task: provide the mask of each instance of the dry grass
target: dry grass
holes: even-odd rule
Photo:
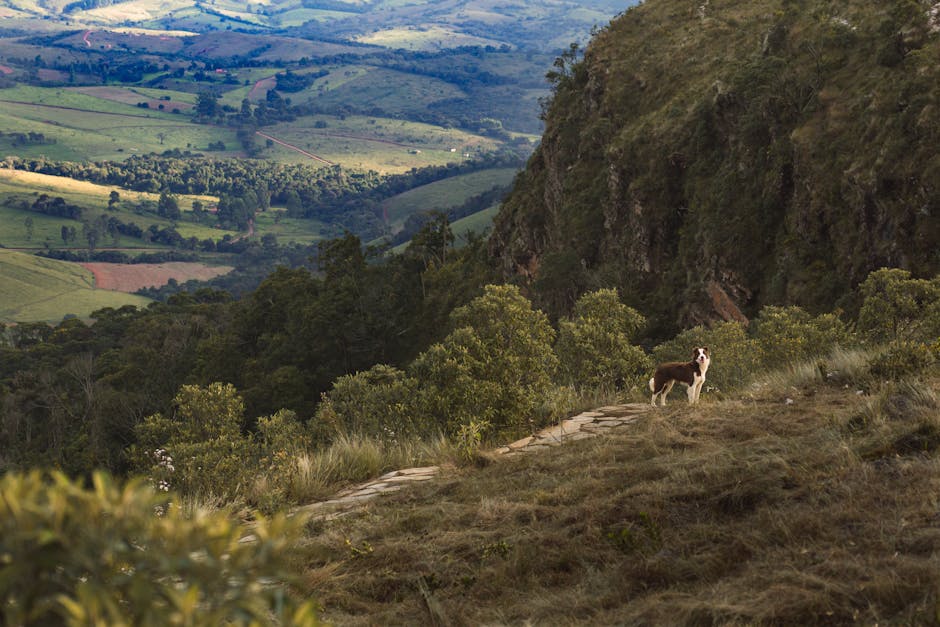
[[[885,385],[865,396],[831,383],[804,384],[786,401],[771,397],[659,409],[617,435],[569,444],[549,452],[446,472],[441,478],[380,500],[358,515],[316,524],[298,557],[306,567],[308,591],[323,604],[323,618],[336,624],[709,624],[932,623],[937,617],[936,591],[940,588],[940,508],[940,425],[939,378],[922,385]]]
[[[411,467],[452,463],[456,456],[453,444],[442,436],[427,440],[406,440],[399,442],[386,442],[371,438],[355,436],[342,436],[324,450],[300,455],[293,459],[285,476],[272,477],[260,474],[247,497],[250,502],[263,502],[265,494],[276,489],[284,490],[283,499],[289,503],[309,503],[329,498],[345,487],[375,478],[386,472]]]

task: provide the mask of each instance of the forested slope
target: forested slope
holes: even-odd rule
[[[556,62],[554,97],[546,108],[544,139],[499,215],[491,245],[507,273],[528,280],[541,304],[556,314],[567,311],[579,293],[601,284],[619,287],[627,301],[653,316],[663,334],[693,322],[752,315],[763,304],[787,302],[818,310],[854,306],[851,291],[873,268],[896,265],[927,277],[940,269],[940,157],[936,148],[940,134],[940,19],[935,2],[911,1],[720,0],[700,2],[651,0],[624,13],[594,37],[581,60],[570,52]]]

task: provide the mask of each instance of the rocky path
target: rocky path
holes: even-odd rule
[[[630,425],[652,408],[646,404],[625,404],[608,406],[579,414],[563,421],[559,424],[495,450],[492,453],[509,457],[528,454],[560,445],[566,442],[596,437],[615,429]],[[304,506],[298,510],[310,514],[316,519],[327,520],[343,516],[353,511],[358,507],[380,496],[401,490],[409,485],[433,479],[441,471],[437,465],[392,471],[374,480],[346,489],[328,500]]]

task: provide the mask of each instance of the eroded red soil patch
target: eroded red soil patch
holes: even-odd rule
[[[209,266],[204,264],[191,262],[170,262],[158,264],[126,264],[94,262],[80,264],[94,274],[96,288],[132,293],[146,287],[159,287],[167,284],[171,278],[181,283],[192,279],[207,280],[227,273],[233,269],[228,266]]]

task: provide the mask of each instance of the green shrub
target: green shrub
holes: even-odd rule
[[[577,302],[570,319],[559,321],[558,340],[555,347],[560,363],[560,372],[563,383],[582,389],[612,390],[635,387],[644,377],[650,367],[650,361],[642,349],[631,344],[633,337],[645,324],[645,320],[639,312],[621,303],[616,290],[602,289],[583,295]]]
[[[851,334],[846,326],[836,314],[825,314],[814,317],[802,309],[794,306],[789,307],[767,306],[762,309],[752,325],[754,339],[758,342],[764,363],[771,367],[779,367],[829,353],[837,345],[847,346],[852,340]]]
[[[431,417],[450,434],[458,434],[462,425],[489,423],[496,434],[517,434],[531,427],[541,401],[552,388],[552,379],[557,367],[557,358],[552,349],[554,333],[544,313],[534,309],[514,285],[488,285],[483,295],[453,312],[452,320],[456,329],[441,342],[430,347],[411,364],[409,374],[419,381],[419,412]]]
[[[884,379],[895,380],[900,380],[923,373],[937,361],[936,352],[929,346],[923,343],[907,341],[899,341],[891,344],[881,353],[874,357],[870,363],[870,371],[873,376]]]
[[[747,384],[758,370],[761,363],[759,343],[748,337],[744,325],[738,322],[720,322],[709,328],[700,326],[684,331],[674,338],[656,347],[653,352],[654,358],[658,363],[666,361],[690,361],[694,347],[708,347],[712,361],[706,376],[705,390],[716,389],[722,392],[727,392],[742,387]]]
[[[380,364],[364,372],[339,377],[334,383],[330,392],[325,395],[314,420],[321,425],[331,425],[340,433],[375,437],[393,440],[397,438],[428,434],[434,430],[435,426],[419,419],[415,406],[416,381],[397,368]]]
[[[175,398],[176,411],[173,417],[166,417],[159,413],[148,417],[137,427],[138,443],[130,453],[137,469],[150,477],[156,486],[164,490],[173,489],[185,494],[200,495],[234,496],[252,480],[252,470],[257,468],[258,452],[250,436],[244,436],[241,431],[244,420],[244,404],[231,384],[214,383],[206,387],[187,385],[182,387]]]
[[[105,625],[316,625],[312,602],[299,602],[289,595],[284,583],[289,579],[287,559],[292,546],[299,538],[304,524],[303,517],[260,519],[252,530],[254,542],[241,542],[247,531],[221,512],[185,517],[178,506],[167,507],[166,497],[137,481],[120,486],[103,473],[93,475],[94,488],[87,491],[58,472],[48,476],[35,472],[0,477],[0,622],[7,625],[42,624]]]
[[[910,278],[910,272],[905,270],[884,268],[871,273],[859,288],[863,300],[858,319],[859,330],[876,342],[904,340],[934,342],[940,335],[940,276],[929,280]]]

